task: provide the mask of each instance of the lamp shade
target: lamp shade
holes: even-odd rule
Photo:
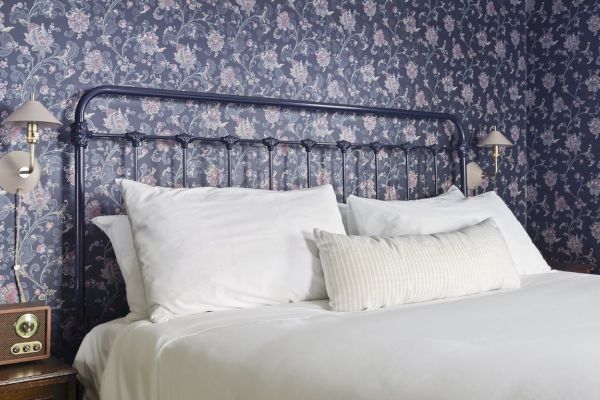
[[[3,121],[4,126],[9,127],[25,127],[30,122],[36,122],[39,127],[43,128],[45,127],[56,128],[61,126],[60,121],[53,116],[41,103],[36,100],[29,100],[16,109],[12,114]]]
[[[475,162],[471,162],[466,165],[467,171],[467,185],[469,189],[474,189],[479,186],[481,186],[483,179],[483,171],[481,167]]]
[[[507,138],[498,130],[494,127],[490,133],[484,138],[479,141],[478,144],[479,147],[491,147],[495,145],[502,147],[508,147],[514,144]]]

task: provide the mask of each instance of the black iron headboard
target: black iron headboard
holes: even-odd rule
[[[438,186],[437,155],[444,151],[456,151],[459,161],[460,187],[465,194],[467,189],[466,160],[468,146],[463,128],[457,116],[445,113],[323,103],[304,101],[241,96],[211,93],[114,86],[100,86],[86,91],[78,102],[75,113],[74,122],[71,126],[73,143],[75,150],[75,265],[74,271],[77,321],[80,326],[85,325],[85,246],[84,242],[85,216],[85,150],[90,139],[126,139],[135,150],[145,141],[173,141],[179,144],[182,150],[183,185],[188,187],[187,166],[187,149],[191,143],[218,144],[225,146],[227,158],[227,186],[232,186],[231,152],[234,146],[246,144],[264,146],[268,151],[269,189],[273,189],[273,150],[279,145],[297,146],[303,148],[307,157],[307,185],[310,186],[311,169],[310,158],[312,150],[318,148],[328,148],[340,151],[342,166],[342,199],[346,201],[346,154],[352,149],[367,149],[374,152],[374,171],[375,197],[379,199],[379,164],[378,155],[382,149],[403,151],[406,158],[406,194],[408,199],[408,182],[409,164],[408,159],[412,151],[419,150],[432,154],[435,186]],[[445,148],[437,145],[417,146],[409,143],[397,144],[385,144],[377,141],[370,143],[353,143],[343,140],[332,142],[321,142],[308,138],[301,140],[282,140],[272,137],[257,139],[244,139],[231,135],[220,137],[198,137],[183,133],[170,136],[156,135],[149,135],[136,131],[119,134],[91,132],[86,122],[85,111],[91,100],[99,96],[108,96],[145,97],[172,100],[184,100],[196,102],[210,102],[256,106],[270,106],[301,110],[328,112],[342,112],[358,114],[372,114],[403,119],[449,121],[454,123],[456,139]],[[138,180],[138,153],[133,151],[133,178]],[[457,179],[453,176],[453,182]]]

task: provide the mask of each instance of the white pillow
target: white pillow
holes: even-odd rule
[[[451,232],[428,235],[410,235],[391,238],[338,235],[315,229],[315,237],[324,271],[330,305],[334,311],[357,311],[374,308],[446,298],[464,296],[486,291],[520,287],[520,279],[502,234],[492,219],[488,219],[478,224]]]
[[[414,234],[429,234],[454,230],[478,223],[488,218],[494,218],[507,243],[516,265],[517,271],[521,274],[530,274],[550,271],[550,268],[522,226],[500,197],[494,192],[488,192],[478,196],[463,199],[441,198],[434,202],[415,201],[411,202],[389,202],[379,201],[350,196],[348,200],[350,217],[352,221],[353,234],[390,237]]]
[[[126,295],[127,301],[130,311],[126,318],[130,320],[148,319],[148,312],[142,278],[136,252],[135,252],[131,230],[127,215],[111,215],[109,216],[99,216],[92,219],[92,222],[102,230],[110,240],[126,286]]]
[[[453,184],[447,191],[437,196],[428,198],[409,200],[386,200],[387,203],[418,203],[422,205],[449,199],[464,199],[465,197],[461,190]],[[340,204],[340,211],[342,215],[342,219],[344,220],[344,225],[348,234],[359,235],[359,229],[353,227],[354,221],[350,212],[348,204]],[[368,199],[367,200],[381,201],[383,200]],[[345,209],[342,209],[341,205],[345,205]],[[357,197],[355,196],[349,196],[348,201],[352,197]]]
[[[160,322],[175,316],[225,309],[326,298],[324,279],[313,235],[314,228],[345,234],[333,189],[329,184],[304,190],[282,192],[240,188],[212,188],[176,189],[156,187],[122,179],[120,185],[127,209],[144,284],[151,321]]]

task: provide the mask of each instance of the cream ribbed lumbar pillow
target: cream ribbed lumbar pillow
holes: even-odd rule
[[[450,232],[425,235],[410,235],[391,238],[360,236],[346,236],[315,229],[314,234],[318,248],[331,307],[336,311],[355,311],[430,300],[470,295],[490,290],[520,288],[520,279],[505,241],[494,220],[486,219],[478,224]]]

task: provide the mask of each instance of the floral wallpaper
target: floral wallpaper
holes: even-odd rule
[[[597,264],[600,253],[600,160],[600,103],[597,98],[600,87],[600,49],[597,44],[600,37],[600,4],[596,1],[545,1],[527,0],[526,7],[528,22],[528,89],[525,94],[528,117],[528,146],[529,166],[526,191],[527,200],[528,228],[535,242],[548,258],[567,262],[572,261]]]
[[[103,84],[142,86],[452,112],[459,115],[473,143],[495,124],[516,144],[503,153],[502,174],[484,182],[484,189],[497,189],[524,224],[526,217],[525,183],[527,175],[526,108],[527,68],[526,49],[527,21],[521,1],[436,0],[427,2],[370,0],[215,0],[211,1],[157,0],[27,0],[0,2],[0,118],[4,118],[32,92],[64,123],[58,131],[43,131],[37,156],[43,169],[42,182],[34,192],[24,197],[22,260],[26,270],[25,289],[28,299],[53,305],[55,354],[71,359],[79,342],[73,314],[73,149],[69,142],[69,127],[78,98],[84,89]],[[262,110],[209,104],[191,105],[151,100],[97,99],[87,111],[92,129],[116,133],[132,130],[165,135],[181,132],[203,136],[288,137],[434,144],[446,140],[453,134],[448,126],[390,120],[375,116],[329,116],[271,108]],[[113,181],[116,176],[131,176],[132,147],[119,140],[94,141],[87,150],[86,221],[96,215],[122,212],[120,198]],[[88,226],[86,283],[90,317],[94,324],[126,313],[123,283],[109,243],[95,228]],[[376,190],[388,199],[404,197],[402,177],[397,177],[404,161],[400,154],[382,154],[381,187],[375,188],[368,171],[372,166],[372,154],[353,152],[348,165],[349,192],[372,196]],[[151,184],[174,185],[181,184],[181,151],[165,142],[144,143],[138,150],[140,179]],[[12,302],[17,299],[11,269],[14,246],[14,196],[0,196],[0,302]],[[223,149],[198,147],[189,152],[190,178],[193,185],[220,185],[224,178]],[[241,147],[234,151],[234,184],[265,187],[265,152],[259,148]],[[281,146],[277,148],[275,186],[280,189],[305,186],[302,151]],[[333,182],[339,192],[339,154],[322,152],[312,158],[315,183]],[[432,182],[423,177],[432,169],[430,161],[408,175],[411,197],[432,190]],[[22,130],[0,128],[0,154],[26,147]],[[491,169],[489,153],[481,153],[477,159],[484,168]],[[441,159],[442,167],[450,167],[453,158],[447,155]]]

